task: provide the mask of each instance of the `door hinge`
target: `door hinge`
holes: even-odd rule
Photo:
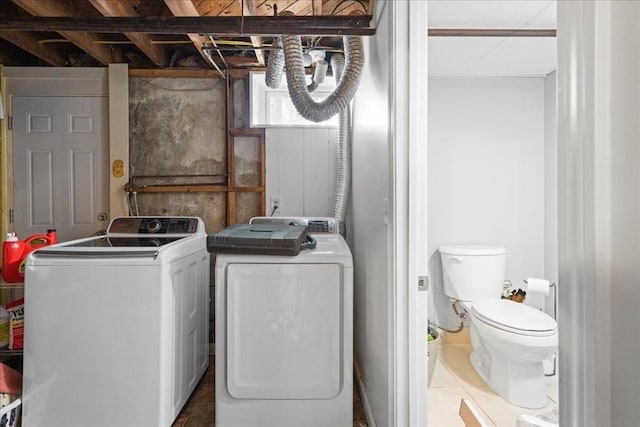
[[[9,209],[9,223],[14,223],[14,211],[13,209]]]
[[[8,116],[7,119],[7,126],[8,130],[12,131],[13,125],[12,116]]]
[[[419,292],[426,291],[428,290],[429,284],[429,280],[428,276],[418,276],[418,290]]]

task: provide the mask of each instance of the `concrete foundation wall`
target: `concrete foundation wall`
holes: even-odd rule
[[[129,83],[130,131],[130,173],[133,183],[150,185],[165,184],[226,184],[227,161],[226,156],[226,89],[224,80],[216,78],[131,78]],[[201,192],[174,192],[170,193],[137,193],[137,212],[141,215],[193,215],[201,217],[205,222],[208,233],[217,231],[225,227],[226,203],[225,193]],[[134,207],[132,199],[130,205]]]

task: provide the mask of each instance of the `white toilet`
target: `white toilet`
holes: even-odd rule
[[[547,314],[526,305],[501,298],[505,276],[506,250],[499,246],[440,246],[445,295],[462,302],[471,315],[471,337],[473,350],[470,357],[472,365],[483,380],[499,395],[512,404],[527,408],[540,408],[546,406],[547,402],[543,361],[553,356],[558,346],[558,333],[556,321]]]

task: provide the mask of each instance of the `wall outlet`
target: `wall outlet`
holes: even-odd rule
[[[280,200],[279,196],[272,196],[270,199],[270,215],[273,215],[278,212],[278,211],[280,207]]]

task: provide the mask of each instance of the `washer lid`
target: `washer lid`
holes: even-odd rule
[[[472,313],[481,320],[505,330],[526,335],[553,334],[557,329],[557,323],[553,318],[545,313],[524,304],[505,299],[484,299],[474,302],[472,309]]]
[[[501,246],[477,245],[445,245],[439,247],[439,252],[443,254],[454,255],[462,256],[467,255],[477,256],[482,255],[502,255],[506,254],[506,249]]]

